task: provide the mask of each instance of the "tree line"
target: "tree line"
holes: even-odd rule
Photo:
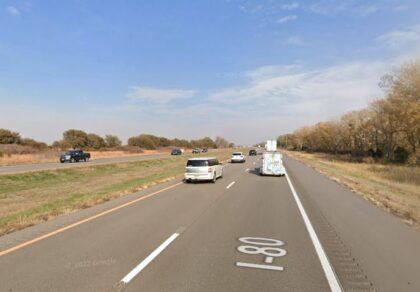
[[[278,142],[280,147],[313,152],[321,152],[337,154],[350,154],[354,156],[371,156],[377,159],[396,162],[416,164],[420,164],[420,153],[419,149],[420,137],[420,60],[407,63],[390,73],[382,77],[379,86],[384,90],[384,96],[370,103],[367,108],[350,112],[337,119],[321,122],[311,126],[302,127],[289,134],[278,136]]]
[[[180,138],[170,139],[148,134],[142,134],[136,136],[130,137],[127,142],[128,146],[133,146],[150,150],[156,149],[162,147],[171,147],[193,148],[197,147],[218,148],[224,148],[233,147],[233,143],[229,143],[225,138],[217,136],[214,140],[209,137],[205,137],[201,139],[194,140],[178,139]],[[69,148],[78,149],[93,149],[114,148],[122,146],[122,142],[116,135],[105,135],[105,137],[92,133],[87,133],[81,130],[73,129],[68,129],[63,134],[63,139],[54,142],[49,147],[64,150]],[[35,141],[34,139],[26,138],[21,138],[20,134],[7,129],[0,129],[0,144],[15,144],[29,146],[42,150],[48,148],[46,143]]]
[[[224,148],[233,147],[233,143],[229,143],[225,138],[217,136],[214,140],[209,137],[205,137],[200,139],[194,140],[179,139],[177,138],[173,139],[169,139],[164,137],[160,137],[148,134],[141,134],[141,135],[130,137],[128,140],[128,146],[138,146],[142,148],[149,149],[156,149],[160,147],[169,147],[167,146],[186,148],[198,148],[196,147],[205,148]]]
[[[24,146],[29,146],[40,150],[45,149],[49,146],[46,143],[37,141],[33,139],[29,138],[22,138],[20,134],[7,129],[4,129],[0,128],[0,144],[16,144]]]

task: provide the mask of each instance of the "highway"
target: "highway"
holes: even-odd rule
[[[28,164],[24,164],[5,166],[0,166],[0,175],[24,173],[29,172],[38,171],[59,169],[79,167],[83,167],[95,165],[100,165],[118,163],[138,161],[156,159],[171,156],[167,153],[162,153],[158,154],[153,154],[133,156],[117,157],[104,158],[92,159],[87,162],[69,163],[60,163],[57,157],[57,162],[39,163]]]
[[[248,157],[245,164],[226,164],[223,177],[215,183],[186,184],[176,180],[87,209],[72,213],[0,238],[0,291],[420,291],[420,232],[405,225],[399,219],[376,207],[362,198],[294,159],[285,158],[287,177],[262,177],[257,174],[261,163],[260,156]]]

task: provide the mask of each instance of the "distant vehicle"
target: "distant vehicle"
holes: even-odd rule
[[[249,156],[256,156],[257,155],[257,151],[255,149],[251,149],[250,151],[249,149]]]
[[[84,152],[81,150],[71,150],[64,153],[64,154],[60,156],[60,161],[61,163],[68,162],[72,163],[75,162],[83,161],[87,162],[90,158],[90,153]]]
[[[205,181],[212,181],[214,184],[218,178],[223,176],[223,165],[214,157],[205,157],[203,158],[190,158],[187,162],[186,169],[184,177],[186,182]]]
[[[208,148],[204,147],[203,149],[202,147],[202,152],[205,153],[203,152],[208,152]]]
[[[193,154],[197,154],[202,152],[203,151],[199,148],[194,148],[192,151]]]
[[[262,161],[262,165],[260,169],[260,175],[266,175],[283,176],[286,174],[285,169],[283,165],[282,159],[282,155],[278,152],[267,152],[263,154]]]
[[[242,152],[234,152],[232,155],[231,159],[231,163],[235,163],[237,162],[244,163],[246,161],[245,158],[245,157]]]
[[[171,151],[171,155],[182,155],[182,151],[179,149],[174,149]]]

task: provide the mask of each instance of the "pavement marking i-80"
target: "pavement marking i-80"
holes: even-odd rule
[[[279,248],[279,246],[283,246],[284,242],[275,239],[258,237],[240,237],[239,241],[249,245],[242,245],[236,248],[238,251],[244,253],[254,255],[265,255],[264,262],[271,265],[268,265],[240,262],[236,262],[236,266],[241,267],[253,268],[269,270],[282,271],[285,269],[281,266],[276,266],[272,264],[275,258],[285,256],[287,253],[285,249]]]
[[[329,284],[331,291],[336,292],[342,292],[343,290],[330,263],[321,244],[315,231],[304,208],[296,191],[288,175],[287,170],[285,175],[290,188],[297,205],[302,217],[315,249],[318,256],[325,275]]]

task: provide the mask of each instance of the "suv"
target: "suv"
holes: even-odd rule
[[[71,150],[64,153],[64,154],[60,156],[60,162],[63,163],[67,161],[72,163],[74,162],[78,162],[82,160],[86,162],[90,159],[90,153],[84,152],[81,150]]]
[[[194,148],[192,151],[193,154],[197,154],[202,152],[203,151],[199,148]]]
[[[249,149],[249,156],[256,156],[257,155],[257,151],[255,149],[251,149],[250,151]]]
[[[202,158],[192,158],[188,159],[186,167],[184,178],[185,178],[185,182],[189,182],[202,180],[211,181],[215,183],[218,178],[223,176],[223,165],[219,162],[217,158],[213,157],[204,157]]]
[[[240,163],[244,163],[245,161],[245,157],[242,152],[234,152],[232,155],[231,159],[231,163],[240,162]]]
[[[171,155],[182,155],[182,151],[179,149],[174,149],[171,151]]]

